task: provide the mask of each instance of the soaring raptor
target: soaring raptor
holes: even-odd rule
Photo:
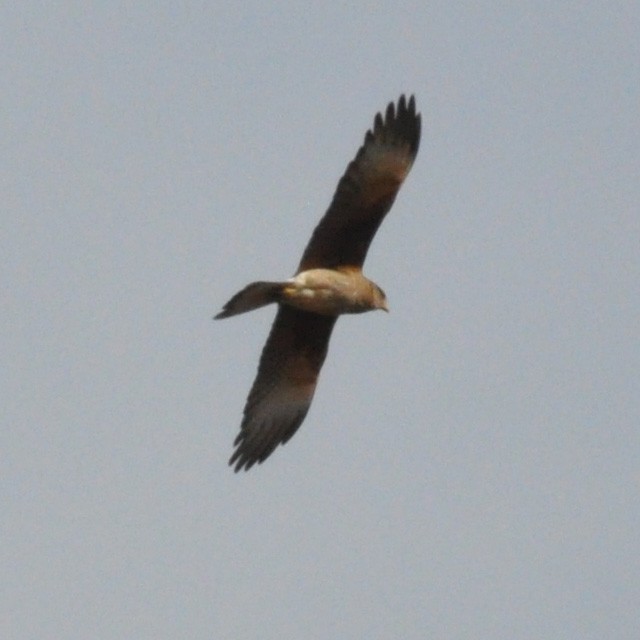
[[[262,353],[256,378],[247,399],[240,431],[234,442],[235,450],[229,462],[238,471],[264,461],[278,445],[287,442],[301,425],[308,411],[326,354],[332,329],[339,315],[387,308],[386,297],[381,288],[363,275],[362,268],[370,244],[385,215],[390,209],[401,185],[411,168],[419,148],[421,121],[413,96],[407,101],[403,94],[397,104],[389,103],[384,116],[378,113],[360,148],[339,182],[331,204],[311,236],[295,275],[284,282],[253,282],[230,299],[215,318],[222,319],[272,303],[278,304],[278,311]]]

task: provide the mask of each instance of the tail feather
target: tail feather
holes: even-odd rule
[[[277,282],[270,282],[258,281],[250,284],[233,296],[224,306],[221,312],[216,315],[214,319],[221,319],[253,310],[258,308],[279,301],[283,283]]]

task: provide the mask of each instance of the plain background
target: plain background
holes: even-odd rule
[[[1,353],[0,636],[4,639],[398,638],[636,640],[640,626],[640,320],[640,5],[636,2],[377,2],[371,3],[36,2],[6,3],[0,14],[1,215],[0,220]],[[226,465],[274,309],[216,323],[211,318],[231,294],[251,280],[288,278],[374,115],[403,92],[415,93],[423,118],[422,144],[416,164],[369,252],[366,273],[387,291],[392,312],[344,318],[338,323],[311,411],[298,434],[261,466],[236,476]]]

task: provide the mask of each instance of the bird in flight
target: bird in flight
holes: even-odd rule
[[[239,433],[234,442],[235,449],[229,463],[237,472],[263,462],[279,444],[287,442],[301,425],[311,404],[319,373],[325,359],[332,330],[339,315],[387,308],[386,296],[380,287],[363,275],[362,268],[370,244],[385,215],[390,209],[401,185],[411,169],[419,147],[422,116],[417,112],[413,95],[407,100],[403,94],[396,104],[390,102],[384,115],[378,113],[360,148],[339,182],[331,204],[313,232],[294,277],[282,282],[259,281],[248,285],[229,300],[214,318],[222,319],[273,303],[278,304],[278,310],[260,359],[256,378],[247,399]]]

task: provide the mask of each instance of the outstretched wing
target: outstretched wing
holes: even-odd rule
[[[281,305],[262,353],[256,377],[246,403],[240,432],[233,444],[236,448],[229,462],[238,471],[243,468],[247,470],[256,463],[264,461],[278,445],[289,440],[304,420],[312,400],[318,376],[327,352],[331,332],[337,318],[310,313]]]
[[[331,205],[314,231],[300,262],[299,271],[315,268],[362,267],[369,246],[384,217],[391,207],[402,183],[411,168],[419,147],[421,124],[420,114],[416,114],[415,100],[412,95],[407,103],[403,94],[395,107],[394,102],[388,105],[384,119],[379,112],[375,118],[373,128],[366,133],[364,143],[340,180]]]

